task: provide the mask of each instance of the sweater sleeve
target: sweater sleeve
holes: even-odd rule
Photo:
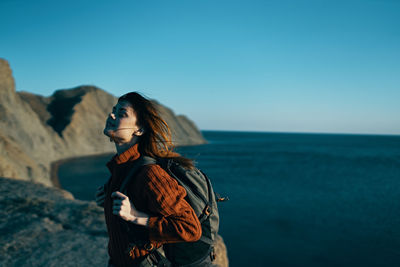
[[[146,172],[143,191],[144,197],[147,203],[149,211],[156,216],[151,216],[148,222],[149,240],[155,242],[161,242],[170,243],[186,241],[187,242],[193,242],[200,239],[202,232],[201,225],[193,209],[184,198],[186,195],[186,190],[178,184],[176,180],[169,176],[169,174],[158,165],[151,165],[146,168]]]

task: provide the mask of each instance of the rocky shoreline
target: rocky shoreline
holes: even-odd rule
[[[94,201],[83,201],[74,199],[68,191],[35,183],[0,177],[0,244],[0,266],[106,266],[108,258],[107,249],[108,236],[105,224],[103,208],[97,206]],[[218,237],[216,248],[218,266],[228,266],[226,247],[221,237]]]
[[[32,181],[52,186],[50,175],[52,162],[69,158],[113,152],[114,147],[103,134],[105,119],[110,111],[117,101],[116,97],[95,86],[79,86],[74,88],[57,90],[51,95],[47,97],[26,92],[16,92],[15,83],[10,66],[6,60],[0,58],[0,176]],[[193,121],[182,115],[177,115],[170,109],[152,99],[162,118],[168,123],[172,131],[172,138],[176,145],[190,145],[207,143]]]
[[[106,247],[107,243],[107,235],[103,210],[92,202],[82,201],[71,198],[66,191],[29,182],[5,178],[0,178],[0,197],[1,253],[1,266],[104,266],[107,259]]]
[[[112,106],[116,103],[116,98],[96,86],[81,86],[71,89],[57,90],[52,96],[46,97],[24,92],[16,92],[15,83],[10,66],[6,60],[0,58],[0,243],[0,266],[106,266],[108,258],[106,246],[108,239],[104,218],[104,211],[92,201],[75,200],[71,193],[61,188],[58,178],[59,165],[78,157],[98,155],[115,151],[113,145],[106,140],[102,133],[105,119]],[[172,132],[175,145],[187,145],[202,144],[206,142],[195,124],[184,116],[174,114],[172,110],[154,101],[162,116],[174,131]],[[217,243],[217,262],[219,266],[228,266],[226,248],[220,236]]]

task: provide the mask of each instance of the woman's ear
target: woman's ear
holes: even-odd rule
[[[144,129],[142,128],[139,129],[133,132],[133,135],[140,136],[144,133]]]

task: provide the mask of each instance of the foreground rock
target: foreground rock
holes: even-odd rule
[[[10,66],[6,60],[0,59],[0,176],[32,181],[52,186],[50,175],[51,163],[57,160],[79,156],[113,152],[115,148],[102,133],[106,117],[117,100],[114,96],[94,86],[82,86],[70,89],[56,91],[52,96],[46,97],[24,92],[15,92],[15,84]],[[162,116],[171,127],[173,138],[176,145],[190,145],[206,143],[204,139],[194,123],[183,116],[177,116],[169,109],[155,102]]]
[[[107,259],[106,251],[107,235],[103,217],[103,211],[92,202],[68,199],[61,190],[32,183],[0,178],[0,237],[1,243],[0,252],[1,266],[104,266]]]
[[[102,208],[96,206],[94,202],[75,200],[69,192],[54,187],[50,179],[51,164],[62,159],[86,155],[113,152],[115,148],[102,133],[106,116],[116,102],[117,98],[94,86],[83,86],[71,89],[56,91],[50,98],[25,92],[16,92],[11,70],[7,61],[0,59],[0,176],[13,178],[0,178],[0,266],[105,266],[108,258],[106,249],[107,243],[107,235]],[[176,145],[190,145],[206,143],[204,139],[194,123],[184,116],[177,116],[169,109],[155,102],[162,116],[170,126]],[[220,266],[228,266],[226,247],[220,237],[216,249]],[[29,181],[17,181],[16,179]]]
[[[107,250],[107,234],[104,219],[103,209],[97,206],[92,202],[75,200],[68,192],[58,189],[23,181],[18,181],[14,179],[0,178],[0,266],[105,266],[108,259]],[[228,266],[226,248],[221,238],[217,245],[217,257],[219,266]]]

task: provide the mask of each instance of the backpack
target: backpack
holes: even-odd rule
[[[178,184],[184,187],[187,193],[185,199],[191,206],[197,215],[202,227],[202,236],[197,242],[188,242],[168,243],[163,245],[163,249],[167,258],[175,265],[184,265],[200,261],[213,253],[214,244],[219,228],[219,216],[217,202],[227,200],[223,198],[219,198],[219,195],[214,193],[211,183],[207,175],[197,168],[189,169],[184,168],[177,162],[172,159],[162,158],[155,159],[147,156],[143,156],[137,160],[127,176],[120,186],[120,191],[125,194],[126,187],[129,182],[134,176],[137,171],[143,166],[153,164],[158,164],[173,178],[178,182]]]

